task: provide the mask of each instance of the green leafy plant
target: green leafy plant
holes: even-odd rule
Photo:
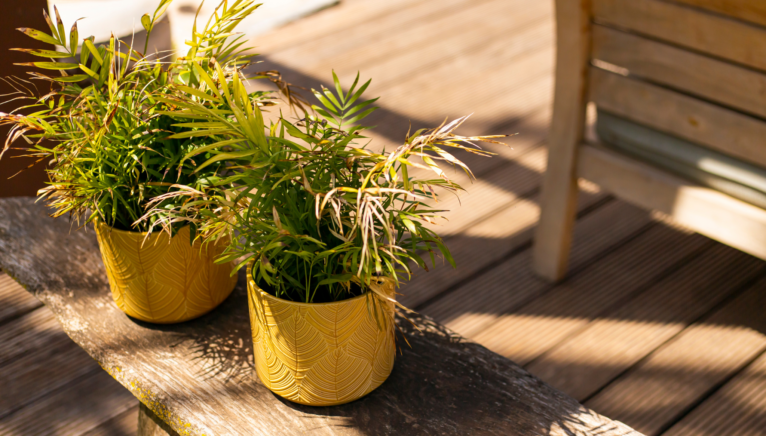
[[[473,177],[468,167],[447,150],[458,149],[484,156],[493,154],[474,146],[477,141],[493,142],[503,135],[466,137],[453,133],[467,118],[461,118],[431,130],[419,130],[407,136],[403,144],[393,151],[378,153],[359,143],[367,127],[356,124],[375,110],[374,100],[361,98],[370,81],[360,85],[358,76],[346,93],[334,73],[335,92],[325,88],[313,92],[319,102],[304,117],[290,121],[283,115],[267,126],[257,100],[249,99],[241,82],[235,77],[231,84],[220,81],[196,101],[188,101],[181,95],[168,99],[178,106],[173,116],[180,121],[207,119],[206,127],[227,140],[190,152],[184,159],[197,159],[203,151],[211,156],[193,170],[199,172],[224,162],[227,169],[215,182],[204,187],[182,186],[153,200],[158,205],[174,198],[175,208],[154,208],[144,218],[167,228],[180,222],[194,222],[205,239],[230,238],[231,243],[221,262],[237,259],[240,267],[250,264],[255,282],[281,299],[312,303],[342,300],[369,291],[380,292],[375,284],[382,280],[403,281],[415,265],[426,269],[426,258],[434,262],[438,252],[454,266],[451,254],[438,235],[425,224],[435,222],[441,212],[426,204],[428,197],[435,200],[440,192],[456,192],[462,188],[448,177],[439,165],[457,166]],[[202,82],[213,83],[214,79],[199,71]],[[418,172],[430,178],[412,176]]]
[[[172,60],[172,53],[146,53],[151,33],[173,0],[161,0],[154,14],[140,17],[148,37],[141,53],[132,44],[112,36],[108,43],[96,46],[93,36],[80,41],[76,21],[68,34],[55,6],[55,23],[45,14],[50,33],[27,28],[18,29],[32,38],[52,45],[55,50],[16,49],[49,60],[20,64],[59,73],[52,75],[30,72],[28,80],[12,77],[4,79],[14,89],[11,100],[25,100],[27,104],[10,113],[0,113],[0,124],[11,124],[11,129],[2,151],[21,141],[31,157],[49,162],[50,185],[39,193],[55,208],[55,217],[69,213],[75,218],[99,219],[117,229],[149,231],[154,223],[146,220],[137,223],[150,199],[166,193],[176,184],[202,189],[214,183],[225,163],[219,162],[199,167],[213,155],[202,151],[223,145],[228,137],[211,130],[206,117],[192,119],[179,124],[169,114],[168,98],[191,102],[203,99],[212,114],[224,102],[220,99],[209,99],[207,87],[229,86],[241,77],[254,55],[247,54],[243,35],[235,33],[236,26],[259,6],[254,0],[223,0],[204,26],[199,28],[195,19],[186,55]],[[300,103],[274,71],[255,75],[256,79],[268,79],[278,84],[291,103]],[[248,100],[260,106],[275,104],[274,97],[268,92],[247,93]],[[156,207],[174,208],[172,197]],[[50,88],[40,93],[34,82],[43,82]]]

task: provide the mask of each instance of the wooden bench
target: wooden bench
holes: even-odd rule
[[[231,297],[213,312],[197,320],[177,325],[153,325],[131,320],[113,304],[93,230],[77,230],[64,219],[49,219],[46,208],[28,198],[0,199],[0,267],[53,310],[67,334],[108,372],[140,400],[139,435],[188,435],[327,434],[356,435],[369,434],[512,435],[527,436],[544,434],[561,435],[639,436],[631,428],[601,416],[554,389],[510,361],[446,329],[425,317],[413,317],[416,328],[407,321],[398,320],[404,339],[391,378],[369,396],[344,406],[315,408],[292,404],[272,394],[254,377],[248,311],[243,276]]]
[[[586,139],[586,108],[589,102],[609,114],[637,124],[637,128],[627,127],[635,135],[643,126],[669,138],[653,148],[671,146],[678,140],[699,147],[699,151],[741,161],[743,166],[757,169],[760,181],[766,169],[766,1],[759,0],[556,0],[558,45],[555,99],[547,167],[541,199],[541,218],[535,238],[534,265],[540,275],[553,281],[565,277],[577,192],[577,178],[585,178],[621,198],[645,208],[660,211],[693,230],[766,260],[766,211],[762,207],[766,192],[728,180],[712,178],[711,184],[699,181],[710,177],[692,167],[678,173],[668,169],[673,165],[657,165],[657,156],[624,154]]]

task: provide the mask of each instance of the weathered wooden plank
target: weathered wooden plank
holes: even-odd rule
[[[532,300],[525,298],[522,291],[515,287],[513,275],[506,276],[502,264],[476,281],[504,279],[506,297],[498,296],[498,301],[489,308],[479,312],[490,314],[482,322],[471,325],[462,320],[459,330],[470,334],[472,338],[496,352],[524,365],[585,327],[593,319],[636,293],[640,292],[664,275],[671,273],[711,242],[705,238],[687,231],[665,225],[656,225],[600,259],[584,270]],[[457,325],[457,320],[446,325]]]
[[[469,337],[476,337],[505,312],[513,309],[551,290],[553,285],[535,276],[530,268],[531,254],[529,249],[510,258],[500,259],[488,270],[461,283],[447,295],[423,308],[423,312]],[[577,243],[574,247],[572,255],[572,265],[575,270],[582,270],[602,254],[648,228],[652,224],[649,214],[622,202],[613,202],[602,207],[578,221],[574,230]],[[475,250],[477,257],[481,246]]]
[[[117,384],[103,371],[97,369],[93,372],[84,376],[8,416],[0,418],[0,435],[46,436],[51,434],[70,435],[78,435],[86,432],[97,426],[106,420],[129,409],[135,405],[135,399],[128,391]]]
[[[29,293],[24,290],[21,286],[5,273],[0,271],[0,325],[10,320],[23,315],[41,306],[43,304]]]
[[[605,186],[619,197],[644,208],[657,210],[667,214],[675,221],[705,235],[766,260],[766,211],[757,207],[710,189],[699,186],[615,152],[591,145],[583,145],[580,149],[578,174],[594,183]]]
[[[715,307],[728,296],[764,272],[766,265],[763,261],[721,244],[716,244],[676,272],[618,308],[592,319],[586,328],[569,338],[526,366],[529,371],[582,402],[682,330],[689,324]]]
[[[602,109],[656,129],[714,149],[731,156],[766,167],[766,152],[760,139],[766,136],[766,122],[716,105],[644,82],[605,71],[594,67],[591,74],[591,99]]]
[[[252,377],[250,337],[244,279],[225,303],[206,317],[179,325],[155,326],[131,321],[113,305],[92,232],[69,232],[65,221],[48,219],[45,208],[29,200],[13,199],[0,202],[0,263],[59,316],[67,333],[128,389],[175,430],[187,434],[293,434],[311,430],[317,433],[354,434],[399,434],[415,432],[450,434],[502,434],[515,435],[580,433],[585,434],[632,434],[629,428],[596,415],[551,388],[508,361],[422,317],[413,318],[420,332],[405,322],[398,323],[413,348],[403,347],[392,375],[384,385],[362,400],[334,408],[311,408],[280,401]],[[14,423],[4,423],[0,430],[37,426],[42,421],[28,418],[55,403],[50,403],[12,415]]]
[[[666,432],[664,436],[693,436],[701,434],[722,435],[755,435],[762,434],[766,425],[766,354],[765,353],[727,384]],[[766,302],[761,301],[762,306]]]
[[[731,17],[766,26],[766,3],[760,0],[674,0],[677,2],[682,3],[716,12]]]
[[[695,95],[717,103],[762,117],[766,117],[766,75],[756,71],[639,36],[595,24],[593,28],[593,40],[592,57],[597,60],[609,63],[626,69],[633,75]]]
[[[541,195],[541,213],[540,222],[536,230],[533,251],[533,267],[537,274],[550,281],[558,281],[566,275],[572,236],[572,229],[576,213],[577,189],[576,163],[577,155],[576,149],[583,140],[586,113],[587,93],[591,38],[590,23],[590,0],[571,1],[567,0],[556,0],[557,50],[555,93],[553,118],[549,142],[550,152]]]
[[[587,402],[594,409],[630,423],[640,431],[650,434],[657,434],[675,421],[687,408],[706,396],[709,391],[722,383],[766,350],[766,319],[763,315],[763,308],[766,301],[766,278],[763,278],[708,318],[686,329],[674,339],[656,351],[638,366]],[[727,430],[721,434],[735,434]]]
[[[762,70],[766,70],[766,29],[750,25],[715,14],[666,1],[650,0],[593,0],[593,15],[596,22],[623,28],[741,64],[747,65]]]

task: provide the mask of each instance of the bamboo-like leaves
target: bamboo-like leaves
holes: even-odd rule
[[[195,103],[183,103],[175,117],[189,120],[176,126],[199,128],[192,135],[220,134],[221,141],[188,154],[187,159],[203,153],[210,156],[198,169],[214,164],[226,164],[228,174],[200,190],[179,189],[178,194],[189,199],[187,203],[172,210],[155,210],[165,221],[190,220],[207,236],[238,234],[222,261],[241,258],[241,266],[252,260],[255,281],[271,288],[279,297],[306,302],[333,301],[368,291],[377,276],[382,275],[397,282],[410,274],[413,265],[425,267],[424,253],[435,263],[435,251],[451,264],[455,262],[440,238],[426,226],[436,220],[440,211],[431,209],[424,201],[436,196],[438,189],[453,191],[460,189],[440,167],[440,162],[470,170],[446,149],[457,148],[489,155],[472,145],[476,141],[493,141],[492,137],[463,137],[453,134],[465,117],[432,130],[416,132],[391,153],[376,153],[354,144],[366,127],[351,125],[373,112],[375,99],[366,100],[362,97],[370,82],[360,84],[358,75],[347,93],[333,73],[334,89],[323,88],[315,94],[320,103],[313,106],[316,114],[290,122],[283,115],[271,126],[264,126],[257,101],[248,101],[240,80],[235,76],[229,84],[220,81],[224,69],[217,66],[211,76],[198,64],[194,68],[205,91]],[[230,116],[219,116],[208,107],[216,101],[225,102]],[[413,178],[407,167],[435,172],[437,178]],[[184,85],[177,88],[195,96]],[[216,121],[202,121],[215,115]]]

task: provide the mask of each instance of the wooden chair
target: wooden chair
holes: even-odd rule
[[[766,210],[725,187],[730,186],[763,195],[759,190],[725,178],[708,183],[704,165],[720,167],[717,157],[753,170],[755,179],[763,180],[766,161],[766,0],[556,0],[558,50],[554,110],[550,137],[548,165],[543,184],[540,222],[535,236],[534,267],[538,274],[550,280],[559,280],[565,275],[575,213],[578,177],[590,180],[618,197],[645,208],[663,212],[677,222],[707,236],[766,260]],[[601,141],[585,140],[586,106],[592,101],[603,115],[601,121],[615,121],[617,135],[648,146],[640,154],[624,152]],[[690,172],[674,171],[663,153],[677,154],[676,143],[697,154],[710,153],[712,157],[694,159],[703,169],[688,167]]]

